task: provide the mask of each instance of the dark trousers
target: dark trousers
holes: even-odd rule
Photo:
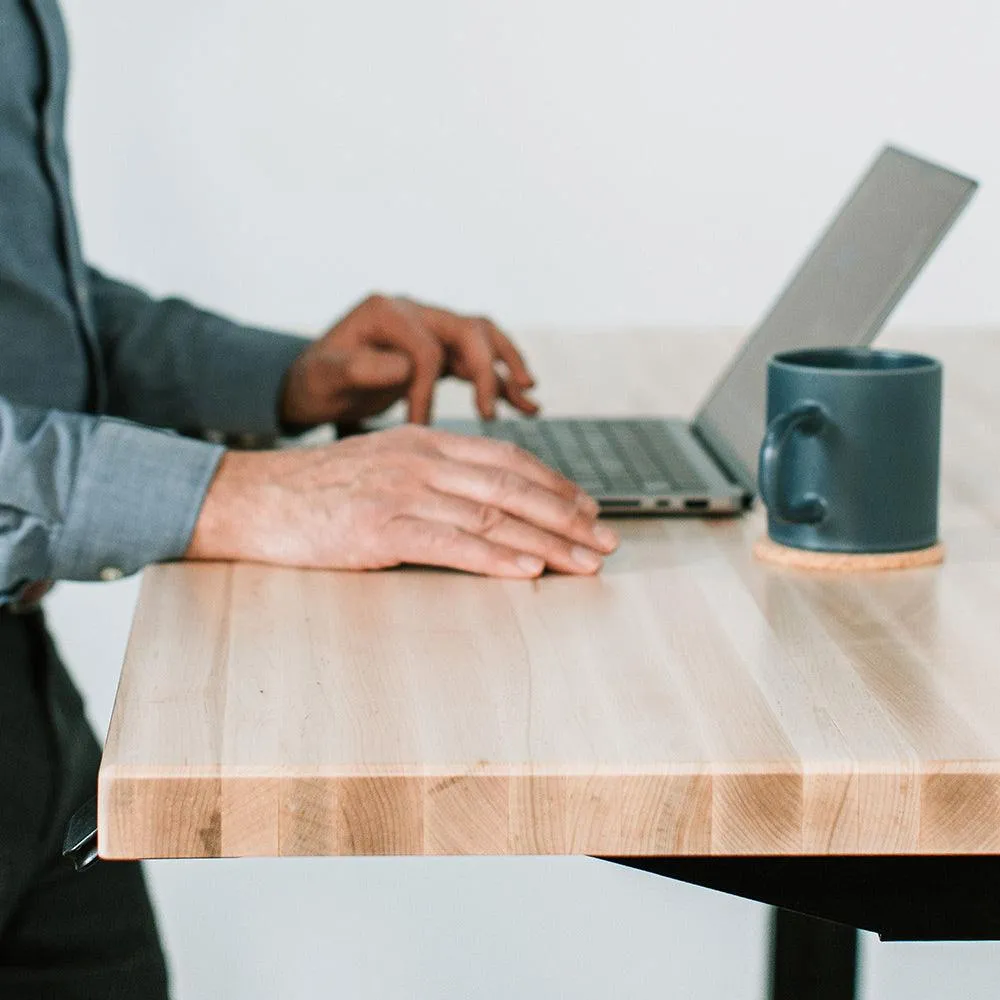
[[[41,611],[18,615],[0,609],[0,999],[12,1000],[93,1000],[110,998],[160,1000],[168,996],[166,967],[140,866],[131,862],[100,863],[80,874],[60,854],[61,842],[71,813],[95,794],[100,748],[86,720],[81,697],[70,680],[45,629]]]

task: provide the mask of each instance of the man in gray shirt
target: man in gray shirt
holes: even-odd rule
[[[169,559],[247,559],[289,565],[359,570],[422,563],[528,579],[545,570],[593,574],[617,541],[597,520],[597,505],[574,485],[516,448],[427,429],[436,379],[450,373],[473,383],[479,413],[491,417],[500,398],[531,414],[531,378],[517,350],[494,324],[397,298],[373,295],[314,342],[239,325],[177,299],[157,301],[85,264],[73,214],[64,126],[66,39],[55,0],[0,0],[0,997],[163,997],[167,977],[140,871],[133,863],[104,864],[78,877],[59,862],[58,847],[69,814],[94,793],[100,750],[84,720],[82,704],[48,637],[38,601],[53,579],[108,580]],[[311,449],[236,452],[174,433],[175,428],[274,435],[324,423],[355,424],[405,397],[412,425]]]

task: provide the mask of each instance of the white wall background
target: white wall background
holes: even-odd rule
[[[992,0],[827,0],[823,4],[781,0],[682,2],[571,0],[370,0],[364,3],[246,0],[73,0],[67,4],[76,50],[72,132],[80,206],[88,248],[97,260],[161,290],[178,289],[261,322],[314,330],[369,289],[398,290],[494,314],[510,326],[752,322],[878,146],[888,138],[977,176],[985,188],[899,314],[901,318],[939,323],[1000,321],[997,234],[1000,230],[1000,145],[996,115],[1000,7]]]
[[[1000,7],[992,0],[858,0],[668,3],[646,0],[371,1],[349,4],[252,0],[65,0],[75,55],[71,126],[79,211],[92,260],[160,292],[177,291],[246,319],[290,329],[318,330],[370,289],[397,291],[493,315],[511,329],[646,324],[749,324],[756,318],[876,148],[887,138],[977,176],[985,187],[896,315],[909,323],[960,324],[1000,322],[1000,143],[995,105],[1000,89]],[[149,867],[181,998],[529,998],[682,997],[749,1000],[762,992],[764,908],[588,860],[320,860],[155,863]],[[105,728],[136,588],[128,580],[116,585],[64,586],[51,601],[53,621],[100,730]],[[1000,950],[990,945],[879,945],[868,939],[865,952],[866,998],[994,997]]]

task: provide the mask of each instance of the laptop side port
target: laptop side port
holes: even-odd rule
[[[668,509],[674,506],[674,501],[668,498],[663,499],[658,499],[655,504],[657,508]]]
[[[709,509],[710,503],[708,499],[699,498],[697,499],[688,499],[684,501],[684,506],[686,510],[695,511],[705,511]]]
[[[607,509],[640,508],[643,502],[637,498],[623,498],[607,497],[599,499],[599,505],[601,509]]]

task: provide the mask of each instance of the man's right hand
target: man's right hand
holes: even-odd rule
[[[546,568],[574,574],[594,574],[619,542],[613,530],[597,521],[598,505],[572,482],[512,445],[412,425],[355,437],[325,447],[271,452],[226,452],[209,489],[186,554],[189,559],[245,560],[292,566],[337,569],[379,569],[406,563],[448,567],[491,576],[535,578]]]

